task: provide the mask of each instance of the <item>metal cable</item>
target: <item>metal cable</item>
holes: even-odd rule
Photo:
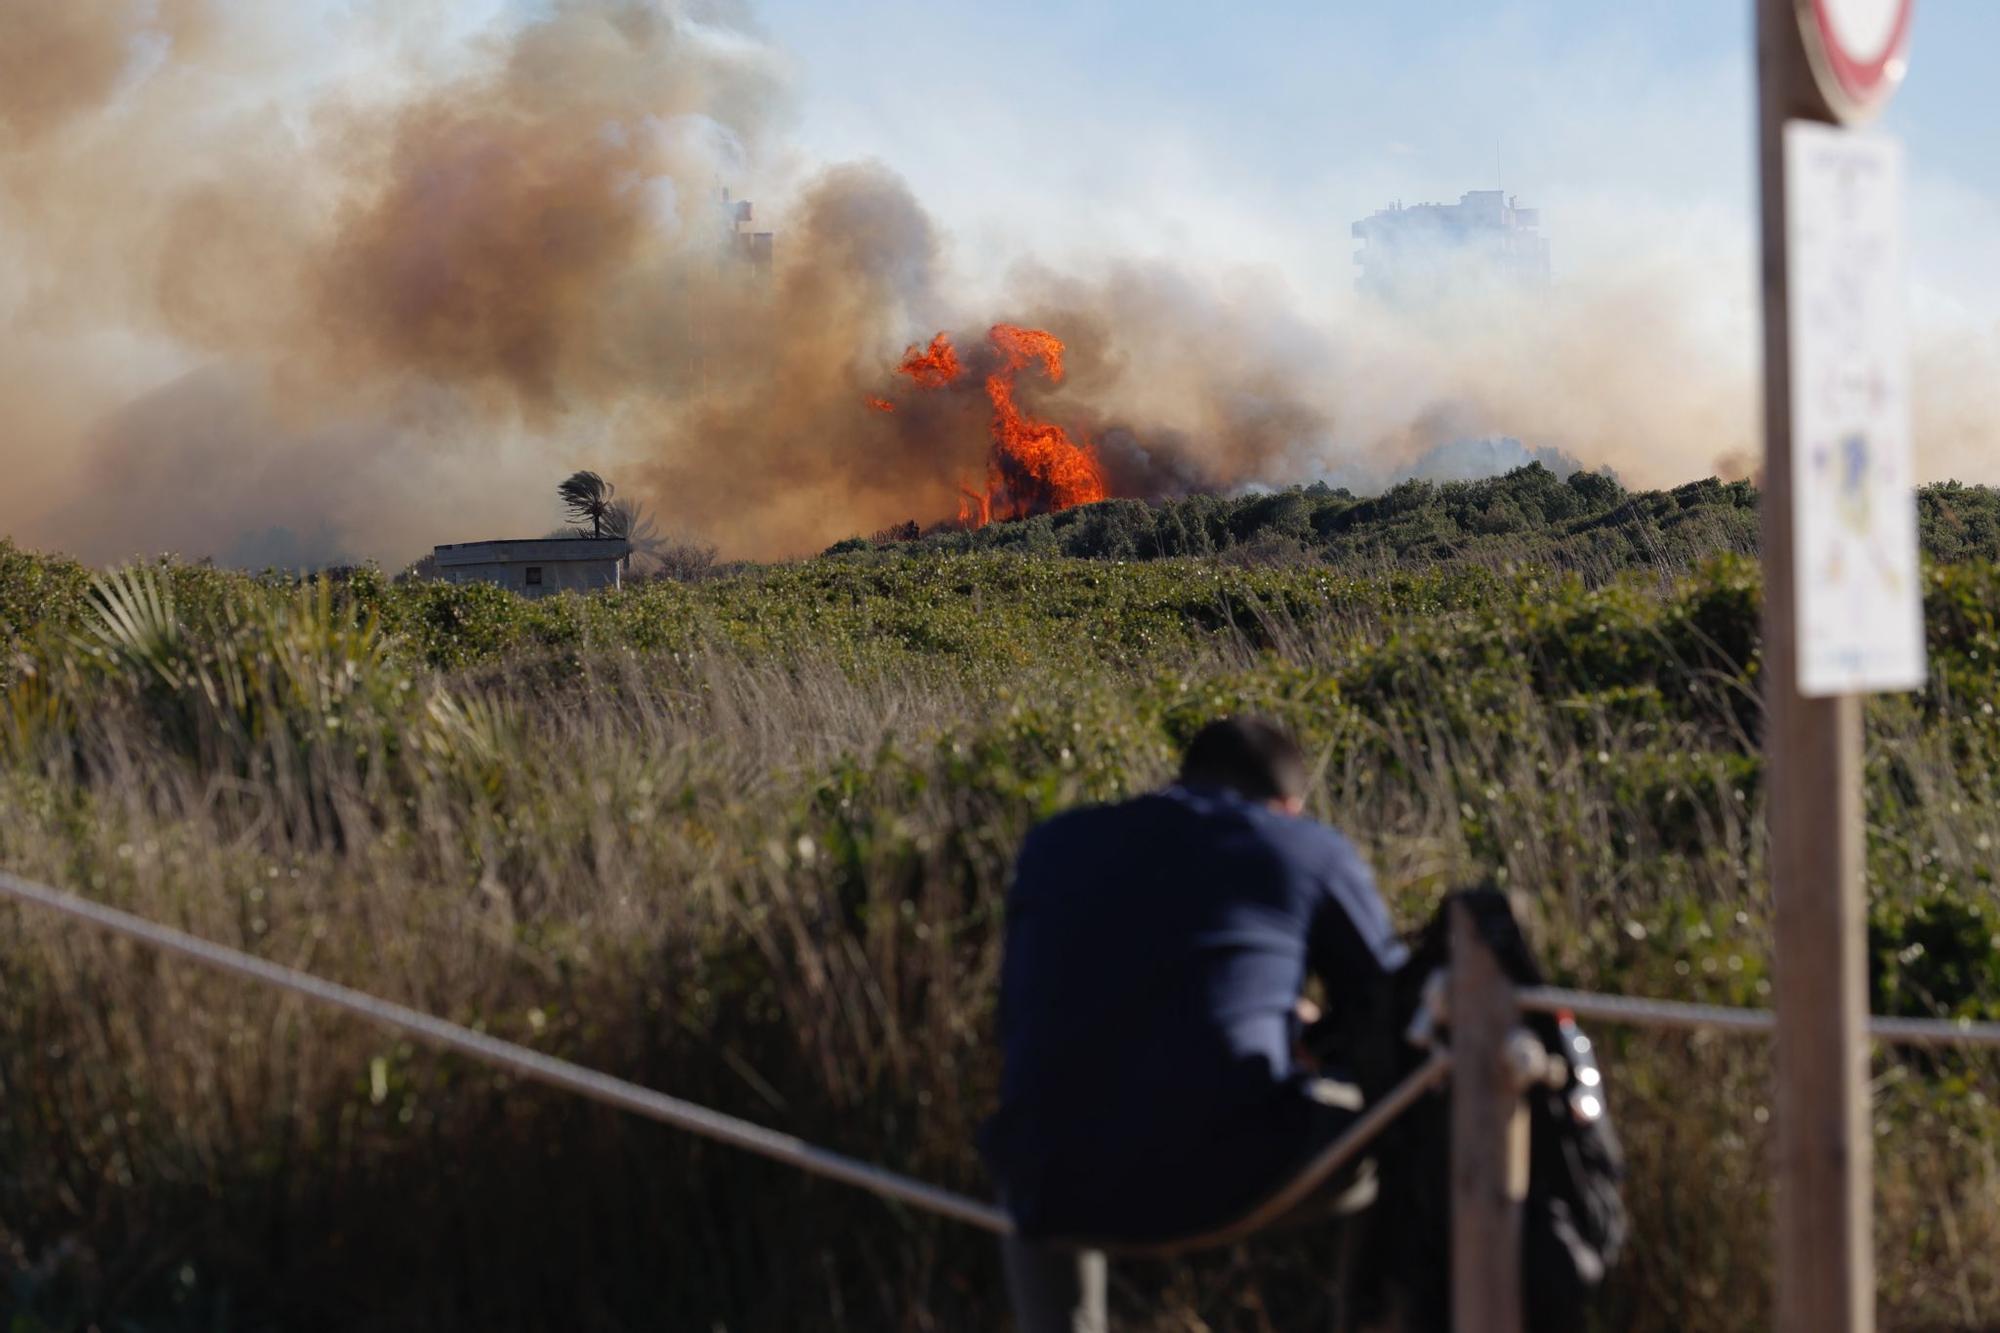
[[[1551,1013],[1564,1010],[1580,1018],[1604,1022],[1681,1029],[1714,1029],[1751,1033],[1768,1033],[1774,1029],[1775,1019],[1771,1011],[1616,996],[1549,987],[1519,989],[1514,996],[1522,1009]]]
[[[457,1025],[430,1015],[199,938],[110,907],[0,872],[0,894],[97,926],[119,936],[223,972],[252,979],[400,1031],[431,1046],[459,1053],[532,1080],[579,1095],[998,1234],[1011,1233],[1012,1221],[1001,1209],[808,1144],[804,1141]]]
[[[0,894],[225,973],[258,981],[407,1034],[428,1045],[464,1055],[531,1080],[561,1089],[997,1234],[1011,1234],[1013,1221],[999,1208],[815,1146],[805,1141],[464,1027],[408,1007],[157,924],[118,909],[0,872]],[[1524,1010],[1567,1013],[1597,1021],[1656,1027],[1770,1033],[1776,1025],[1771,1011],[1614,996],[1549,987],[1518,990],[1516,1000]],[[1872,1017],[1869,1034],[1884,1042],[1934,1046],[1972,1045],[2000,1047],[2000,1023]],[[1369,1112],[1322,1156],[1342,1164],[1449,1070],[1449,1055],[1439,1054]]]
[[[1876,1040],[1896,1045],[2000,1047],[2000,1023],[1945,1019],[1946,1020],[1874,1017],[1870,1021],[1870,1035]]]
[[[1610,995],[1540,986],[1516,991],[1516,1000],[1523,1009],[1542,1012],[1567,1011],[1580,1018],[1604,1022],[1686,1030],[1707,1029],[1766,1035],[1776,1030],[1776,1016],[1772,1011]],[[1888,1044],[1938,1047],[1961,1046],[2000,1047],[2000,1023],[1947,1019],[1929,1019],[1870,1016],[1869,1037]]]

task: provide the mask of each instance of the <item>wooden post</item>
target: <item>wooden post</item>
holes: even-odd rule
[[[1453,1063],[1450,1148],[1452,1323],[1454,1333],[1522,1333],[1521,1246],[1522,1202],[1526,1195],[1528,1134],[1526,1110],[1508,1056],[1508,1043],[1520,1020],[1511,983],[1480,936],[1470,913],[1460,904],[1452,909],[1449,1015]]]
[[[1867,1088],[1867,988],[1865,950],[1860,703],[1858,697],[1805,698],[1798,691],[1787,224],[1782,134],[1787,119],[1829,119],[1814,83],[1800,35],[1797,0],[1760,0],[1758,28],[1766,451],[1762,483],[1763,653],[1770,870],[1775,904],[1777,1327],[1782,1333],[1865,1333],[1873,1328],[1872,1160]]]

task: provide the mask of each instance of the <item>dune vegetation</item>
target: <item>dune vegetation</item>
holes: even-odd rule
[[[1500,481],[1361,501],[1330,492],[1085,510],[974,533],[849,543],[818,559],[529,603],[497,588],[390,579],[370,569],[303,579],[163,561],[104,574],[0,544],[0,867],[975,1194],[987,1189],[970,1142],[998,1078],[990,1025],[1011,850],[1034,819],[1161,781],[1181,740],[1216,714],[1257,708],[1295,727],[1317,765],[1312,806],[1365,848],[1400,919],[1414,928],[1448,887],[1490,877],[1510,887],[1559,981],[1613,991],[1756,1005],[1768,994],[1754,491],[1718,483],[1648,496],[1528,469]],[[0,1324],[19,1333],[64,1329],[968,1329],[1002,1325],[997,1256],[985,1237],[501,1075],[20,909],[0,912]],[[1937,487],[1924,498],[1931,687],[1868,706],[1870,933],[1878,1011],[2000,1018],[2000,528],[1991,491]],[[1607,1330],[1752,1330],[1768,1326],[1768,1062],[1753,1042],[1599,1031],[1629,1156],[1636,1240],[1604,1303]],[[2000,1118],[1987,1059],[1877,1054],[1878,1239],[1884,1326],[1974,1330],[2000,1305]],[[1181,1264],[1114,1267],[1114,1307],[1129,1328],[1302,1328],[1326,1303],[1327,1257],[1296,1235]]]

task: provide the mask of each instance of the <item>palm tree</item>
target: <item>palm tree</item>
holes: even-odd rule
[[[601,539],[617,506],[614,500],[615,487],[593,471],[578,471],[559,485],[558,493],[573,522],[580,528],[587,521],[590,526],[590,536]]]
[[[605,514],[603,528],[606,535],[629,542],[637,549],[643,549],[659,540],[656,527],[642,506],[633,501],[621,499],[613,502]]]
[[[717,553],[715,548],[696,541],[675,539],[662,532],[643,504],[629,500],[617,500],[604,520],[605,535],[624,540],[630,549],[627,557],[631,570],[687,582],[703,577],[715,564]]]

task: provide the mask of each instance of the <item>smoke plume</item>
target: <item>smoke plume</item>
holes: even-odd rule
[[[794,178],[772,133],[788,112],[774,58],[731,5],[569,0],[523,28],[462,39],[440,60],[438,34],[390,4],[344,21],[352,58],[322,71],[232,3],[5,0],[8,39],[0,48],[0,256],[0,398],[11,485],[0,500],[0,531],[102,560],[168,547],[196,555],[408,558],[430,542],[543,529],[551,480],[584,463],[638,479],[668,522],[756,554],[808,548],[891,498],[899,509],[948,495],[950,469],[933,448],[887,449],[861,431],[854,405],[915,320],[932,318],[937,244],[928,219],[887,169],[850,165]],[[790,198],[778,271],[761,274],[721,190],[766,183]],[[304,105],[252,71],[272,66],[315,89]]]
[[[1049,330],[1066,343],[1065,378],[1022,377],[1020,409],[1091,443],[1113,494],[1154,497],[1259,484],[1400,476],[1468,440],[1517,437],[1528,455],[1613,467],[1632,484],[1674,483],[1753,450],[1748,281],[1721,330],[1684,298],[1694,277],[1671,259],[1575,274],[1532,300],[1467,279],[1447,308],[1414,315],[1347,293],[1312,303],[1275,276],[1151,260],[978,273],[888,166],[811,164],[790,143],[794,112],[780,59],[736,0],[561,0],[469,31],[460,5],[361,0],[309,20],[235,0],[0,0],[0,534],[103,562],[166,549],[244,564],[411,559],[433,543],[538,533],[554,523],[554,482],[589,466],[646,501],[664,528],[748,557],[805,553],[852,534],[948,517],[988,469],[990,411],[972,372],[965,392],[923,393],[893,374],[905,347],[943,331],[975,355],[997,322]],[[1919,361],[1923,422],[1988,445],[1996,414],[1957,386],[1993,384],[1990,339],[1929,350]],[[748,231],[776,230],[775,261],[760,263]],[[722,190],[758,201],[755,219],[740,224]]]

